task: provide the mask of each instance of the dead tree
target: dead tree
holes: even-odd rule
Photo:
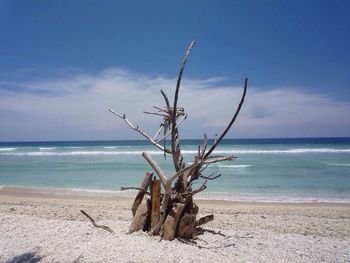
[[[181,81],[187,59],[194,44],[193,40],[187,49],[181,64],[176,84],[174,99],[172,105],[163,90],[160,90],[165,103],[165,107],[160,107],[154,106],[155,112],[143,112],[162,117],[162,121],[159,129],[154,136],[150,136],[141,129],[130,122],[127,118],[125,114],[120,114],[110,108],[109,111],[123,120],[132,129],[144,136],[148,141],[167,155],[171,155],[173,163],[175,169],[175,173],[167,176],[153,159],[147,152],[142,152],[143,157],[153,169],[157,177],[147,172],[140,187],[125,187],[121,190],[130,189],[139,189],[132,207],[133,219],[129,228],[129,233],[141,230],[147,231],[152,235],[159,235],[166,240],[172,240],[176,237],[183,238],[193,238],[197,235],[196,231],[197,227],[213,220],[214,216],[210,215],[197,219],[198,207],[193,200],[194,195],[206,189],[207,181],[217,179],[221,174],[204,175],[204,172],[208,165],[218,162],[232,160],[237,157],[216,155],[214,151],[235,122],[243,104],[246,95],[248,79],[245,79],[243,93],[239,104],[227,126],[218,138],[210,146],[206,134],[202,144],[200,145],[192,163],[187,166],[181,153],[179,134],[179,126],[187,116],[183,108],[178,107],[178,99]],[[201,178],[204,181],[198,189],[193,189],[193,183]],[[167,146],[166,141],[170,137],[171,147]]]

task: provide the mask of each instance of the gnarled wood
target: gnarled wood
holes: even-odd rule
[[[166,219],[163,225],[163,228],[162,233],[163,231],[162,238],[165,240],[172,240],[175,238],[177,226],[181,215],[185,205],[181,203],[175,203],[173,207],[170,211],[166,218]]]
[[[196,221],[196,215],[187,213],[185,213],[180,220],[177,232],[177,236],[181,238],[191,239],[194,232],[194,229]]]
[[[197,227],[207,223],[213,220],[214,220],[214,215],[208,215],[206,216],[205,216],[196,221],[195,226]]]
[[[205,133],[202,145],[199,146],[192,163],[187,165],[181,152],[179,133],[179,126],[187,117],[184,108],[178,106],[178,101],[181,82],[184,70],[190,51],[194,44],[193,40],[186,51],[180,66],[174,94],[173,103],[171,104],[168,97],[162,89],[161,92],[166,106],[153,106],[156,112],[144,111],[144,113],[159,117],[162,119],[154,136],[150,136],[138,127],[134,125],[127,119],[125,114],[120,114],[112,110],[110,112],[122,119],[129,127],[142,135],[156,147],[164,152],[164,157],[168,154],[172,155],[174,170],[173,174],[166,175],[158,164],[146,151],[141,154],[154,171],[159,179],[151,181],[152,174],[147,173],[141,187],[130,187],[121,189],[137,189],[139,190],[132,207],[133,219],[128,232],[138,231],[143,229],[147,231],[152,235],[161,235],[164,240],[173,240],[175,237],[189,239],[194,238],[199,232],[195,230],[200,226],[213,220],[215,216],[209,215],[196,220],[199,208],[193,201],[193,196],[205,190],[207,181],[216,179],[221,176],[216,172],[209,175],[203,174],[204,170],[212,164],[224,161],[232,161],[237,157],[229,156],[213,155],[214,151],[226,135],[236,120],[244,102],[247,90],[248,79],[245,79],[243,93],[238,106],[225,129],[215,140],[211,147],[208,146],[208,139]],[[167,148],[166,140],[171,134],[171,147]],[[203,179],[208,179],[198,185],[193,183]],[[146,190],[151,185],[149,192]],[[150,196],[145,198],[145,193]]]
[[[139,191],[136,196],[134,202],[132,206],[132,213],[134,217],[136,213],[136,211],[138,207],[141,203],[145,194],[145,191],[147,191],[147,189],[150,183],[150,181],[152,177],[153,173],[149,173],[147,172],[142,183],[140,187],[142,189],[144,189],[144,191],[140,190]]]
[[[102,225],[97,224],[94,219],[83,210],[80,210],[82,214],[86,216],[91,222],[95,227],[104,229],[105,230],[111,233],[114,233],[114,231],[110,228],[108,226]]]
[[[134,233],[132,232],[143,230],[145,227],[147,222],[149,211],[149,206],[147,202],[145,201],[138,206],[138,207],[131,223],[129,227],[129,233]]]

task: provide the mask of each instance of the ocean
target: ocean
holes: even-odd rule
[[[197,196],[197,198],[244,201],[279,202],[331,202],[350,203],[350,138],[305,138],[301,139],[232,139],[224,140],[214,153],[221,155],[234,155],[238,159],[214,164],[207,168],[206,173],[218,172],[222,175],[214,181],[208,181],[206,190]],[[11,188],[15,187],[35,189],[42,191],[54,192],[62,192],[66,191],[103,194],[110,193],[118,194],[122,186],[139,186],[146,171],[153,171],[146,161],[142,158],[141,153],[145,150],[156,160],[168,176],[174,173],[171,156],[164,159],[163,152],[159,151],[146,141],[66,141],[62,142],[6,142],[0,143],[0,188]],[[186,163],[191,163],[201,140],[183,140],[181,146]],[[193,188],[199,187],[203,181],[199,181]],[[135,194],[129,191],[129,195]]]

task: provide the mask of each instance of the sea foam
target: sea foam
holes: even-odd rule
[[[40,152],[41,151],[48,150],[54,150],[57,148],[55,147],[39,147]]]
[[[220,168],[247,168],[253,166],[251,165],[216,165]]]
[[[57,149],[54,147],[40,147],[40,151],[14,151],[18,148],[0,148],[0,155],[27,156],[63,156],[104,155],[141,155],[143,151],[107,150],[73,151],[53,151]],[[313,153],[317,154],[328,153],[350,153],[350,149],[321,148],[295,148],[297,149],[274,150],[245,149],[236,149],[218,150],[213,153],[218,154],[237,155],[242,154],[300,154]],[[197,154],[197,151],[193,150],[183,150],[182,152],[184,155]],[[147,152],[152,155],[162,155],[165,154],[161,151],[152,150]]]
[[[0,148],[0,151],[14,151],[18,148],[11,148],[8,147],[4,148]]]

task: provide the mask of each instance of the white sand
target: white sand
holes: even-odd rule
[[[145,233],[126,234],[131,218],[130,208],[132,203],[132,199],[107,197],[101,198],[51,196],[29,193],[25,191],[13,192],[0,190],[0,262],[76,262],[238,262],[350,262],[350,204],[270,204],[204,201],[199,202],[201,216],[213,213],[216,219],[203,227],[211,232],[206,232],[194,243],[184,243],[178,240],[172,241],[160,241],[159,237],[152,237]],[[107,225],[114,230],[115,234],[93,227],[90,221],[79,212],[83,209],[96,219],[97,223]]]

